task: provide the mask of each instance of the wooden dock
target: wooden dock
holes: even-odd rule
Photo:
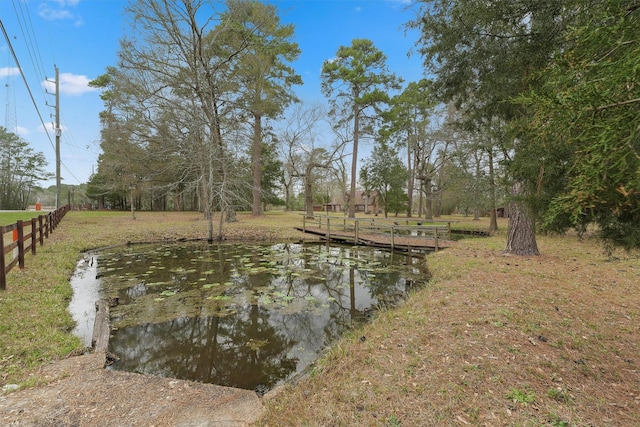
[[[393,250],[408,251],[435,251],[452,246],[455,242],[450,239],[451,233],[451,222],[427,223],[423,221],[374,218],[350,218],[339,216],[315,215],[311,217],[303,216],[303,226],[295,228],[301,231],[319,236],[323,239],[334,242],[370,246]]]

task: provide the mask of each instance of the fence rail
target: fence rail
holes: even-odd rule
[[[32,255],[36,255],[37,242],[41,247],[44,243],[44,239],[48,237],[55,229],[63,217],[70,209],[68,204],[56,210],[25,221],[19,220],[13,224],[5,226],[0,226],[0,246],[2,249],[2,256],[0,256],[0,290],[6,290],[6,276],[17,264],[20,269],[24,268],[25,260],[25,253],[31,251]],[[12,233],[11,242],[5,245],[5,234]]]

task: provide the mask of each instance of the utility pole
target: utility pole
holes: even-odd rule
[[[56,209],[60,208],[61,192],[61,180],[60,163],[61,165],[60,156],[60,143],[61,131],[60,122],[59,83],[59,70],[57,66],[53,66],[55,67],[55,99],[56,103],[55,108],[55,114],[56,118],[55,131],[56,147],[55,145],[56,153]]]
[[[60,167],[61,163],[60,156],[60,139],[62,131],[60,124],[60,111],[59,92],[60,94],[59,85],[59,68],[54,64],[55,72],[55,130],[54,128],[55,133],[56,171],[56,209],[60,208],[61,198],[61,176]],[[47,105],[51,107],[51,105],[47,103]],[[47,81],[51,81],[47,79]]]

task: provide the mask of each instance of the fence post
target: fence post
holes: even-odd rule
[[[36,255],[36,234],[37,230],[36,223],[37,222],[35,217],[31,219],[31,249],[32,255]]]
[[[16,227],[13,229],[12,234],[12,242],[16,243],[14,248],[12,254],[13,259],[17,259],[19,258],[19,254],[18,241],[19,240],[18,235],[17,223],[16,222]]]
[[[330,220],[327,216],[327,242],[329,242],[330,238]]]
[[[394,235],[395,227],[393,226],[391,226],[391,249],[394,249],[395,245],[394,239]]]
[[[10,270],[17,263],[20,269],[24,269],[25,265],[25,223],[29,224],[31,228],[31,251],[34,256],[37,252],[36,245],[36,240],[39,239],[41,245],[43,245],[43,235],[48,238],[48,234],[53,231],[56,225],[70,209],[69,204],[53,212],[49,212],[46,216],[42,215],[30,219],[26,221],[20,220],[8,227],[0,226],[0,290],[6,290],[6,279],[7,269],[6,256],[8,252],[12,252],[12,257],[9,266]],[[4,234],[8,231],[13,231],[13,237],[11,246],[15,246],[12,251],[6,248],[4,244]],[[39,237],[35,233],[40,233]]]
[[[43,220],[44,216],[43,215],[39,215],[38,218],[38,229],[40,246],[42,246],[44,242]]]
[[[0,264],[0,290],[6,290],[6,277],[5,264],[4,241],[4,232],[5,234],[4,226],[0,226]]]
[[[18,245],[18,260],[19,268],[23,270],[25,261],[24,254],[24,236],[23,221],[19,219],[16,224],[17,226],[18,237],[17,241]]]
[[[356,219],[355,221],[354,244],[358,245],[359,235],[359,225],[360,221]]]
[[[438,252],[439,248],[439,240],[438,242],[439,237],[438,233],[438,229],[436,226],[434,235],[435,243],[435,252]]]

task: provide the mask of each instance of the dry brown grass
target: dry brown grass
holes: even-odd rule
[[[310,378],[286,387],[269,399],[262,425],[404,425],[408,426],[485,425],[623,426],[640,425],[640,266],[637,255],[620,254],[614,259],[604,256],[597,242],[591,239],[580,240],[575,236],[538,238],[542,256],[536,257],[503,256],[504,233],[499,235],[486,239],[465,240],[455,247],[429,256],[427,262],[434,276],[430,286],[416,294],[402,307],[382,314],[363,330],[337,343],[318,364]]]
[[[380,314],[372,323],[337,342],[317,364],[311,376],[284,388],[265,399],[266,413],[261,424],[271,426],[395,425],[414,426],[480,425],[561,426],[640,426],[640,265],[637,254],[616,253],[617,258],[605,257],[597,241],[572,237],[539,237],[540,257],[516,257],[503,255],[505,223],[501,223],[501,233],[493,237],[464,240],[454,247],[429,256],[427,262],[434,276],[429,287],[417,293],[400,308]],[[206,237],[207,224],[198,213],[139,213],[135,222],[125,213],[71,213],[35,258],[27,257],[27,269],[10,274],[8,291],[0,295],[0,363],[1,383],[25,380],[42,365],[65,356],[69,346],[68,319],[64,314],[70,290],[67,282],[81,250],[131,241],[151,241]],[[301,221],[298,214],[272,214],[256,219],[241,214],[239,222],[225,225],[228,240],[297,240],[311,238],[291,229]],[[65,341],[65,350],[56,350],[56,339]],[[487,220],[470,226],[487,227]]]

